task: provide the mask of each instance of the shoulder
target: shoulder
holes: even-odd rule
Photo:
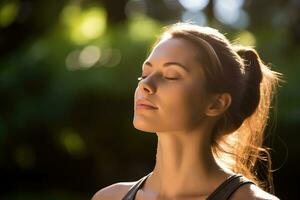
[[[241,200],[239,199],[248,200],[279,200],[279,198],[263,190],[257,186],[253,184],[246,184],[242,186],[239,189],[234,192],[230,199],[231,200]]]
[[[101,189],[97,192],[94,195],[91,200],[119,200],[123,198],[130,189],[136,182],[118,182],[120,183],[115,183]]]

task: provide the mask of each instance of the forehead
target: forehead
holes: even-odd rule
[[[181,38],[168,38],[159,42],[153,49],[147,60],[151,62],[166,62],[170,61],[174,62],[178,62],[190,68],[192,68],[196,63],[196,49],[194,45],[189,41]]]

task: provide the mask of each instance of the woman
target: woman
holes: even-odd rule
[[[279,81],[280,74],[273,71],[261,61],[256,51],[252,48],[233,45],[220,33],[214,29],[186,23],[177,23],[167,27],[154,45],[150,54],[142,66],[143,71],[135,93],[135,106],[133,123],[135,128],[147,132],[156,133],[158,139],[156,163],[153,171],[135,182],[121,182],[105,187],[94,195],[93,200],[135,200],[161,199],[168,200],[181,200],[222,199],[240,200],[265,199],[272,200],[278,198],[271,194],[273,188],[270,170],[270,157],[267,150],[262,147],[264,129],[268,118],[271,100]],[[257,165],[262,159],[267,163],[268,181],[262,182],[256,171]]]

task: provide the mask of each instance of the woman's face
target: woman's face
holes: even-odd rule
[[[204,84],[204,75],[200,65],[196,60],[196,52],[195,48],[189,41],[179,38],[169,38],[159,42],[153,50],[142,66],[142,80],[140,80],[135,91],[134,112],[134,117],[133,121],[134,127],[140,130],[148,132],[183,131],[191,130],[200,125],[203,119],[206,95]],[[156,109],[148,109],[148,107],[138,105],[140,100],[146,100],[140,102],[140,104],[146,103],[156,107]]]

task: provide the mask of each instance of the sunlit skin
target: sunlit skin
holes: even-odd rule
[[[202,200],[208,197],[232,172],[218,165],[212,154],[210,140],[213,128],[218,118],[227,110],[231,103],[231,97],[228,93],[216,94],[211,94],[206,91],[206,87],[205,76],[202,69],[210,66],[202,66],[196,58],[196,50],[192,43],[186,40],[178,38],[168,38],[159,42],[153,49],[151,53],[146,59],[142,67],[142,74],[143,78],[139,82],[136,89],[134,99],[134,111],[133,124],[136,129],[152,134],[156,134],[158,138],[156,162],[153,172],[148,178],[142,188],[140,188],[135,197],[135,200]],[[136,182],[122,182],[113,184],[102,189],[93,196],[92,200],[119,200],[123,198],[129,190]],[[247,184],[242,186],[232,195],[231,200],[267,200],[279,200],[278,199],[254,185]],[[141,99],[145,99],[158,109],[146,109],[137,105],[137,101]],[[184,66],[184,69],[174,63]]]
[[[230,104],[230,96],[225,94],[223,95],[208,95],[205,89],[205,83],[204,74],[199,63],[196,59],[195,47],[187,41],[177,38],[171,38],[162,41],[156,46],[144,63],[142,73],[143,78],[139,83],[136,89],[135,96],[135,107],[133,123],[134,127],[142,131],[156,133],[158,139],[156,163],[153,173],[146,181],[142,190],[137,193],[137,199],[143,199],[148,195],[153,197],[158,196],[162,198],[171,199],[182,197],[204,197],[212,192],[229,174],[220,168],[215,161],[211,153],[210,138],[211,131],[215,122],[219,115],[223,113]],[[146,98],[159,109],[156,110],[136,109],[136,99]],[[163,67],[164,63],[175,62],[185,66],[186,70],[176,64]]]

